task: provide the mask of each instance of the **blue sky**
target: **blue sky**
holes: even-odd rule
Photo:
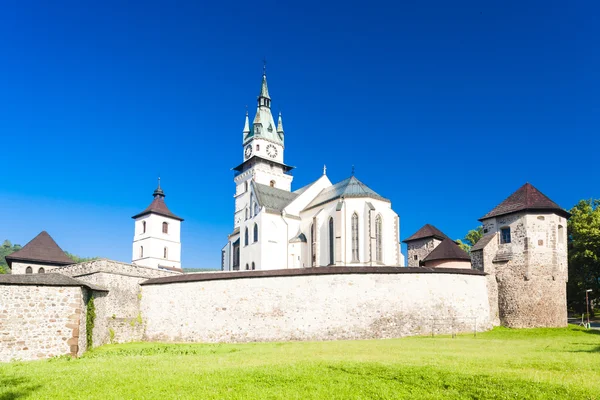
[[[233,168],[242,161],[241,135],[246,104],[253,115],[265,56],[273,111],[282,111],[286,133],[286,163],[296,166],[293,187],[297,188],[319,177],[324,163],[333,182],[349,177],[353,164],[358,178],[389,200],[401,219],[401,238],[406,238],[425,223],[431,223],[456,239],[478,225],[476,220],[528,180],[567,210],[582,198],[600,197],[598,166],[600,119],[600,6],[594,1],[384,2],[238,2],[52,2],[11,1],[0,4],[0,145],[3,168],[0,190],[0,238],[23,244],[46,229],[64,249],[82,256],[100,256],[130,262],[133,222],[130,217],[148,206],[159,173],[170,209],[182,217],[183,267],[218,268],[221,249],[233,225]]]

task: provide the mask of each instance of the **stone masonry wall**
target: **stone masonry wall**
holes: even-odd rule
[[[409,243],[407,243],[408,267],[419,267],[421,261],[427,257],[442,241],[432,237],[426,238],[412,241]]]
[[[359,339],[388,338],[431,333],[472,332],[477,324],[478,331],[490,328],[486,278],[482,275],[451,273],[367,273],[361,274],[306,275],[275,277],[256,277],[142,285],[141,309],[146,329],[145,339],[155,341],[222,342]]]
[[[75,356],[81,354],[85,349],[85,321],[85,307],[83,293],[84,289],[76,287],[37,286],[15,285],[1,285],[0,290],[0,362],[8,362],[12,360],[34,360],[68,354]]]
[[[147,279],[179,275],[179,273],[101,259],[60,268],[53,271],[73,277],[83,282],[99,286],[108,289],[109,293],[96,293],[94,301],[96,310],[96,320],[93,335],[94,346],[110,343],[121,343],[141,340],[143,333],[143,323],[140,312],[141,290],[139,284]]]

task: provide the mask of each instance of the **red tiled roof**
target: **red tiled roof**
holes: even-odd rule
[[[529,183],[526,183],[492,210],[478,220],[481,221],[494,217],[513,213],[526,210],[549,211],[553,211],[562,216],[569,218],[570,214],[559,206],[554,202]]]
[[[434,237],[442,240],[448,237],[442,232],[434,226],[429,224],[427,224],[422,227],[415,233],[407,239],[403,240],[404,243],[425,238]]]
[[[12,269],[12,261],[25,261],[44,262],[59,265],[65,265],[74,264],[75,262],[69,258],[46,231],[43,231],[29,242],[20,250],[5,257],[8,264]]]
[[[425,263],[429,261],[440,260],[462,260],[469,261],[471,260],[470,256],[457,245],[452,239],[446,238],[426,257],[421,261]]]
[[[145,210],[140,213],[133,216],[132,218],[135,219],[142,216],[153,213],[156,214],[172,218],[183,222],[183,219],[177,216],[170,211],[167,206],[164,200],[164,196],[155,196],[154,200],[151,203]]]

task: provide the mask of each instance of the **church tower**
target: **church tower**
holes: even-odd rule
[[[252,182],[259,183],[290,192],[293,178],[289,172],[294,168],[284,164],[284,133],[281,112],[276,125],[271,110],[271,102],[267,82],[266,70],[263,69],[262,83],[257,103],[257,110],[252,125],[250,125],[248,113],[246,113],[242,139],[242,163],[233,169],[235,173],[234,181],[236,185],[235,202],[234,229],[239,227],[240,222],[248,218],[255,213],[250,187]]]
[[[160,178],[159,178],[158,185],[153,194],[154,198],[150,205],[142,212],[132,217],[135,221],[135,229],[133,243],[132,263],[143,266],[160,269],[181,269],[181,255],[180,226],[183,219],[173,214],[168,208],[164,200],[165,194],[160,185]]]

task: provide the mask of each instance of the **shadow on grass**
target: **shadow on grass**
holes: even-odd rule
[[[12,400],[17,399],[31,395],[33,392],[42,386],[37,384],[32,384],[29,379],[21,377],[8,377],[0,376],[0,400]]]

